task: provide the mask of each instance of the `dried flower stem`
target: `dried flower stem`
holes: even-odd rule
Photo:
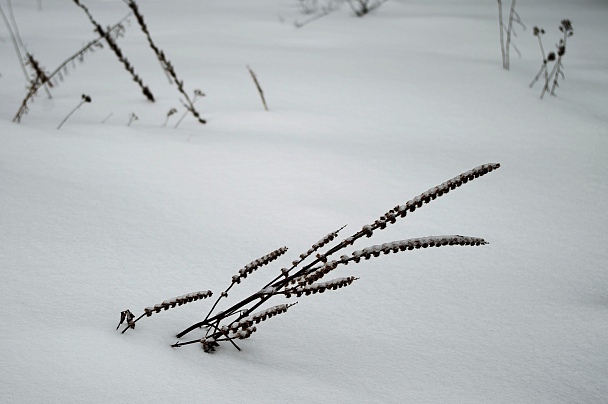
[[[425,192],[410,200],[403,205],[399,205],[387,212],[373,223],[365,226],[359,231],[339,243],[322,254],[318,254],[313,261],[291,275],[289,270],[282,270],[280,275],[260,291],[246,298],[227,309],[193,325],[177,334],[178,339],[198,328],[209,325],[222,320],[238,312],[249,304],[254,303],[227,326],[230,327],[241,320],[273,296],[285,293],[287,286],[292,282],[321,269],[315,266],[323,262],[328,272],[340,264],[346,264],[351,261],[358,262],[362,257],[366,259],[388,253],[435,246],[454,245],[482,245],[487,243],[482,239],[460,236],[441,236],[413,239],[369,247],[359,252],[354,252],[351,257],[342,257],[340,261],[327,262],[330,256],[340,250],[351,245],[357,240],[363,237],[371,237],[374,231],[385,229],[387,225],[395,223],[398,218],[404,218],[407,214],[463,185],[500,167],[500,164],[485,164],[461,174]],[[292,270],[302,261],[294,261]],[[216,333],[210,337],[217,337]]]
[[[145,316],[148,317],[155,313],[159,313],[163,310],[168,310],[177,306],[181,306],[188,303],[208,298],[212,296],[213,292],[209,290],[205,291],[199,291],[176,297],[166,300],[161,303],[145,308],[143,313],[136,320],[129,321],[127,317],[127,327],[121,332],[124,333],[130,328],[135,329],[135,323]],[[121,316],[121,320],[117,328],[125,321],[125,317]],[[122,312],[125,313],[130,313],[129,309]]]
[[[260,85],[256,75],[252,69],[248,66],[247,67],[247,68],[255,84],[261,99],[263,105],[265,110],[268,111],[267,103],[266,102],[263,91]]]
[[[82,55],[106,37],[101,36],[86,45],[59,65],[55,70],[48,74],[48,82],[51,83],[53,78],[58,74],[71,62]],[[30,82],[30,86],[26,95],[26,96],[22,102],[18,111],[14,117],[13,122],[19,123],[22,117],[27,111],[27,105],[30,100],[37,92],[42,84],[41,80],[35,80]],[[122,23],[132,14],[130,13],[113,26],[108,29],[107,35],[109,35],[118,28],[122,26]]]
[[[0,14],[6,26],[10,36],[18,59],[23,73],[26,81],[30,81],[24,62],[16,36],[1,6],[0,7]]]
[[[134,14],[142,30],[146,37],[151,48],[152,49],[164,70],[173,80],[176,85],[178,90],[184,98],[186,102],[184,103],[186,108],[201,124],[205,124],[206,122],[200,115],[194,106],[194,101],[190,99],[184,88],[184,84],[183,81],[179,80],[172,64],[166,57],[163,51],[159,48],[156,45],[152,39],[142,14],[139,10],[137,3],[133,0],[124,0],[125,2]]]
[[[87,95],[83,94],[80,102],[61,122],[57,128],[58,129],[60,129],[63,125],[72,115],[74,113],[83,105],[86,103],[90,103],[91,101],[91,97]]]
[[[91,22],[94,26],[97,33],[105,39],[109,47],[116,55],[125,68],[131,75],[133,79],[140,87],[144,95],[149,101],[154,102],[155,100],[153,95],[147,86],[143,82],[141,78],[136,74],[133,67],[123,54],[117,44],[113,41],[108,32],[104,30],[102,26],[96,21],[86,6],[85,6],[78,0],[73,0],[75,4],[81,8],[86,14]]]

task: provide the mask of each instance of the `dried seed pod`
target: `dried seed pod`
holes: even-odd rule
[[[162,310],[166,310],[191,302],[206,298],[212,296],[213,292],[209,290],[205,291],[195,292],[173,298],[162,302],[151,307],[146,307],[144,310],[144,314],[149,318],[154,312],[158,313]]]
[[[367,247],[361,250],[354,251],[350,257],[343,255],[340,259],[339,264],[345,264],[351,261],[358,263],[363,258],[367,260],[373,257],[377,257],[381,254],[387,254],[423,248],[459,245],[462,246],[478,246],[488,244],[484,239],[480,238],[456,235],[446,235],[444,236],[433,236],[396,241],[379,245],[375,245]]]
[[[285,253],[288,250],[287,247],[282,247],[262,257],[257,259],[248,264],[240,270],[238,274],[232,277],[232,282],[238,284],[243,279],[247,277],[247,275],[252,273],[259,268],[275,260]]]
[[[285,294],[295,294],[299,297],[303,294],[307,295],[319,293],[323,293],[327,289],[335,290],[349,285],[355,280],[360,279],[352,276],[348,277],[337,278],[326,282],[314,283],[312,285],[298,286],[294,288],[289,289]]]
[[[292,261],[292,269],[296,267],[303,261],[314,253],[328,244],[336,238],[341,230],[347,226],[344,226],[339,229],[335,231],[328,234],[318,241],[312,245],[310,249],[305,253],[300,254],[299,259]],[[317,260],[323,262],[327,261],[325,254],[320,254],[320,253],[316,255]]]

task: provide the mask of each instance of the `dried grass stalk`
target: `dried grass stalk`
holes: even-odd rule
[[[248,338],[258,329],[254,326],[285,311],[294,304],[276,306],[260,311],[255,310],[274,296],[282,295],[288,298],[306,296],[323,293],[327,290],[336,290],[350,285],[359,278],[352,276],[341,277],[325,282],[317,282],[322,278],[342,265],[346,265],[352,262],[356,263],[382,255],[431,247],[454,246],[480,246],[488,243],[482,238],[457,235],[434,236],[415,238],[370,246],[353,252],[349,255],[343,255],[338,259],[328,259],[335,253],[351,245],[360,238],[373,235],[374,231],[381,230],[431,201],[446,194],[455,189],[500,167],[500,164],[485,164],[463,173],[421,194],[402,205],[398,205],[373,222],[324,252],[320,252],[312,259],[312,254],[325,247],[338,236],[340,229],[327,235],[292,262],[292,269],[282,268],[280,274],[260,290],[226,309],[215,313],[216,305],[222,297],[227,297],[227,293],[232,287],[261,266],[269,263],[285,253],[287,248],[283,247],[247,265],[234,276],[231,285],[218,299],[203,321],[194,324],[177,334],[177,338],[181,338],[187,334],[200,328],[206,328],[204,337],[174,343],[172,347],[180,347],[191,344],[201,344],[205,352],[213,352],[220,342],[229,342],[239,350],[234,340]],[[170,301],[154,308],[147,308],[148,312],[165,309],[167,305],[172,305]],[[311,258],[310,262],[303,264],[307,258]],[[292,273],[300,264],[304,265]]]

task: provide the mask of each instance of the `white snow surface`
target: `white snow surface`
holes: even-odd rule
[[[501,68],[496,1],[487,0],[391,0],[366,18],[356,18],[345,8],[297,30],[292,22],[303,19],[294,0],[168,1],[139,1],[154,40],[164,50],[189,91],[199,88],[207,95],[195,104],[209,124],[202,126],[189,116],[174,130],[178,115],[161,128],[170,107],[182,109],[177,91],[168,82],[133,18],[119,44],[158,102],[148,102],[108,48],[86,56],[53,91],[51,100],[42,91],[20,124],[11,123],[27,87],[4,24],[0,29],[0,264],[1,274],[0,395],[2,403],[231,403],[604,403],[608,396],[608,218],[606,213],[608,157],[608,2],[597,0],[518,0],[517,10],[528,27],[514,39],[522,58],[512,51],[511,72]],[[237,351],[227,343],[210,356],[196,344],[172,349],[176,333],[203,318],[215,299],[207,299],[145,318],[123,336],[115,328],[122,310],[129,309],[137,316],[150,305],[194,291],[212,289],[218,297],[241,266],[286,244],[287,255],[247,277],[219,304],[218,311],[257,291],[322,236],[348,223],[337,240],[347,237],[391,208],[472,167],[496,161],[502,168],[445,195],[339,254],[387,242],[433,234],[460,234],[484,238],[491,244],[477,248],[444,247],[392,254],[336,268],[335,275],[361,277],[347,288],[304,298],[284,315],[266,321]],[[24,44],[49,71],[95,36],[85,14],[70,1],[46,1],[14,0],[13,9]],[[574,29],[564,60],[566,77],[554,96],[539,100],[541,87],[527,88],[542,62],[532,25],[545,27],[544,46],[550,50],[561,35],[557,28],[562,18],[571,18]],[[113,24],[129,11],[120,0],[82,0],[103,25]],[[57,131],[56,127],[85,93],[93,97]],[[271,111],[265,112],[246,65],[255,71]],[[290,302],[280,296],[268,301],[268,306]],[[131,112],[140,118],[127,127]]]

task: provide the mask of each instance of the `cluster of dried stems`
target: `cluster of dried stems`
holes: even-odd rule
[[[514,23],[518,24],[525,30],[526,28],[519,15],[515,10],[516,0],[512,0],[510,8],[508,23],[505,25],[503,21],[503,13],[502,0],[497,0],[498,4],[498,14],[501,51],[502,57],[503,69],[508,70],[510,69],[510,52],[511,46],[520,55],[519,49],[512,43],[512,37],[517,35],[514,29]]]
[[[206,123],[194,106],[195,99],[191,99],[184,88],[184,82],[179,79],[171,62],[167,58],[164,53],[153,41],[143,16],[137,4],[134,0],[124,0],[125,2],[132,11],[142,31],[145,35],[150,46],[159,61],[161,66],[172,82],[175,83],[178,90],[184,99],[185,100],[181,100],[183,106],[197,119],[199,123],[204,124]],[[198,89],[198,95],[195,91],[195,98],[205,95]]]
[[[87,7],[78,0],[73,0],[75,4],[83,10],[99,35],[105,39],[109,47],[115,54],[127,71],[131,74],[132,78],[139,86],[143,94],[149,101],[154,102],[155,98],[147,86],[143,82],[121,50],[105,29],[96,21]]]
[[[573,35],[573,28],[570,20],[566,19],[561,21],[559,29],[563,36],[556,45],[557,52],[550,52],[546,56],[541,37],[545,34],[544,28],[534,27],[533,34],[537,36],[542,58],[542,64],[537,74],[529,85],[530,89],[544,74],[544,85],[540,97],[542,100],[546,92],[555,95],[555,91],[559,84],[559,78],[565,79],[564,68],[562,61],[564,54],[565,56],[567,39]],[[553,67],[549,73],[548,62],[554,62]]]
[[[27,66],[30,66],[33,72],[30,78],[21,54],[21,49],[25,49],[21,42],[12,12],[11,1],[8,1],[10,15],[13,20],[13,25],[9,23],[4,11],[0,8],[0,15],[9,29],[17,55],[21,63],[24,74],[28,83],[28,90],[13,121],[18,123],[28,110],[28,103],[33,100],[39,89],[44,86],[50,99],[51,94],[48,88],[53,86],[57,81],[56,77],[63,81],[63,75],[68,73],[68,65],[78,59],[82,62],[86,53],[92,52],[97,48],[103,48],[102,40],[106,42],[108,46],[115,54],[140,88],[145,97],[150,101],[155,101],[152,93],[135,71],[133,66],[116,43],[116,39],[122,36],[124,29],[123,22],[134,13],[139,25],[146,37],[151,48],[154,52],[170,82],[175,84],[184,100],[180,100],[186,111],[174,127],[177,127],[189,112],[202,124],[206,123],[194,106],[195,102],[205,94],[200,90],[196,89],[190,97],[184,88],[184,82],[178,79],[175,69],[162,50],[158,48],[152,39],[142,14],[134,0],[123,0],[132,11],[126,16],[114,25],[105,29],[97,22],[88,8],[79,0],[73,0],[75,4],[83,10],[99,35],[95,40],[89,42],[77,52],[68,58],[51,73],[46,72],[32,54],[26,53]],[[130,114],[128,126],[137,118],[136,114]],[[178,111],[168,114],[164,127],[168,121],[168,117]]]
[[[358,17],[362,17],[383,5],[388,0],[298,0],[298,4],[301,12],[310,16],[306,19],[301,21],[294,21],[294,27],[299,28],[330,14],[339,9],[345,2],[349,6],[353,13]]]
[[[101,36],[89,42],[83,47],[66,59],[55,69],[51,72],[47,74],[31,53],[27,53],[27,57],[28,65],[32,66],[33,70],[32,78],[27,78],[29,82],[26,95],[21,103],[18,111],[12,121],[19,123],[24,114],[28,112],[28,106],[42,86],[44,86],[50,98],[50,92],[47,87],[52,87],[58,84],[58,80],[63,81],[65,75],[69,74],[69,69],[70,63],[74,69],[76,60],[82,63],[86,54],[94,52],[96,48],[104,48],[102,40],[109,38],[114,42],[123,35],[124,29],[124,23],[130,15],[130,13],[115,24],[107,29],[105,37]]]
[[[229,342],[239,350],[236,340],[249,338],[257,329],[254,325],[274,316],[285,312],[295,303],[278,305],[259,311],[257,309],[273,297],[280,296],[287,298],[306,296],[346,287],[359,278],[353,276],[341,277],[319,283],[319,280],[339,267],[388,254],[433,247],[452,246],[478,246],[487,244],[483,238],[454,235],[433,236],[396,241],[372,246],[333,258],[340,251],[352,245],[360,238],[372,236],[375,231],[382,230],[426,204],[475,179],[499,168],[499,164],[493,163],[479,166],[457,176],[388,211],[374,222],[364,226],[357,232],[330,247],[344,227],[328,234],[295,259],[290,267],[280,269],[278,274],[258,291],[225,309],[216,311],[219,302],[228,296],[229,291],[258,269],[276,260],[287,252],[287,247],[282,247],[246,265],[233,276],[230,284],[218,297],[204,319],[179,332],[176,336],[180,338],[198,329],[204,328],[204,335],[187,341],[178,341],[171,347],[179,347],[192,344],[200,344],[205,352],[213,352],[221,342]],[[121,319],[117,328],[126,322],[122,333],[135,328],[136,323],[144,317],[199,299],[210,297],[213,293],[206,291],[170,299],[162,303],[144,309],[144,313],[137,318],[128,310],[121,312]]]

